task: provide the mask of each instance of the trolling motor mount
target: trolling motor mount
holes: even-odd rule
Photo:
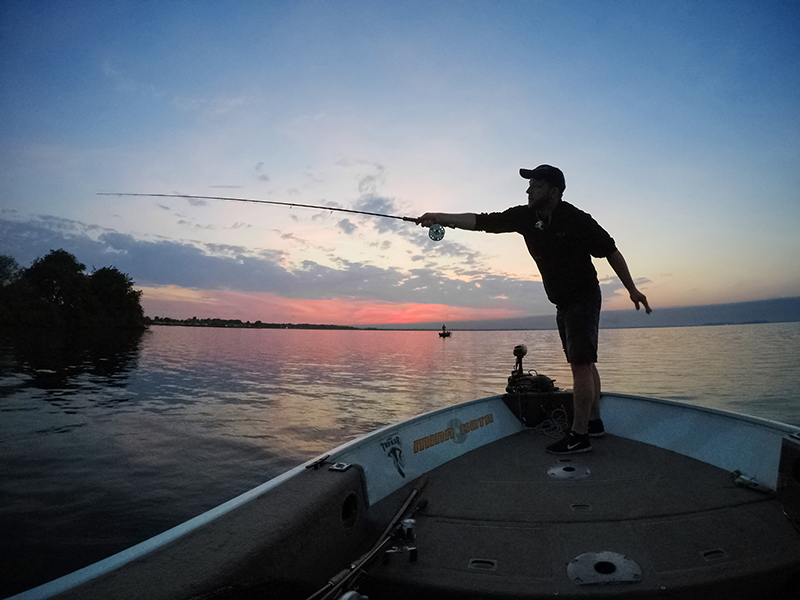
[[[505,391],[510,394],[546,393],[556,391],[554,380],[533,370],[533,373],[523,371],[522,359],[527,353],[527,348],[524,344],[520,344],[514,347],[513,353],[516,358],[516,363],[511,375],[508,379],[508,384]]]
[[[514,347],[513,353],[516,358],[516,362],[514,370],[512,372],[512,376],[515,375],[520,376],[523,374],[522,359],[527,353],[527,348],[524,344],[520,344]]]

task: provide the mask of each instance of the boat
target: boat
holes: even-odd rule
[[[796,598],[800,592],[800,428],[764,419],[667,400],[605,392],[600,400],[606,435],[592,439],[593,452],[562,457],[544,451],[571,418],[572,394],[544,375],[523,371],[521,346],[505,393],[429,412],[354,439],[176,527],[88,567],[18,595],[14,599],[79,598],[221,600],[231,598],[279,598],[307,600],[386,600],[402,598],[516,599],[553,598]]]
[[[447,330],[449,331],[445,331],[439,332],[438,336],[444,338],[452,336],[451,335],[451,331]]]

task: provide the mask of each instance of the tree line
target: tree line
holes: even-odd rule
[[[114,267],[104,267],[87,273],[86,266],[69,252],[60,249],[50,251],[46,256],[36,259],[29,268],[22,268],[12,256],[0,255],[0,329],[30,327],[97,329],[144,329],[148,322],[140,302],[142,292],[133,288],[134,283],[131,278]]]
[[[351,326],[316,324],[267,323],[258,320],[252,323],[249,321],[244,322],[238,319],[204,318],[198,319],[196,316],[188,319],[177,319],[166,317],[155,316],[152,321],[152,325],[195,327],[247,328],[264,329],[310,329],[319,330],[323,329],[328,330],[353,330],[358,328]]]

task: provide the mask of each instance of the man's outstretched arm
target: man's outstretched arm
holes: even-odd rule
[[[474,230],[476,223],[475,213],[463,213],[455,214],[430,212],[423,215],[417,219],[417,223],[424,227],[429,227],[435,224],[453,228],[469,230]]]
[[[647,314],[652,312],[648,304],[646,296],[637,289],[634,283],[625,260],[619,250],[617,250],[607,257],[608,262],[630,294],[630,298],[634,303],[637,311],[640,307],[640,303],[644,306]]]

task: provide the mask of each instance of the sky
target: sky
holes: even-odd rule
[[[437,243],[413,223],[330,211],[213,200],[97,195],[112,192],[221,196],[311,204],[415,217],[425,212],[491,212],[526,203],[527,184],[518,171],[545,163],[561,167],[568,183],[564,199],[592,215],[613,237],[653,309],[800,296],[800,1],[577,0],[405,1],[70,1],[6,0],[0,4],[0,254],[13,256],[23,268],[57,247],[73,253],[89,270],[113,265],[133,278],[148,316],[238,318],[252,321],[360,325],[522,317],[554,313],[520,235],[451,230]],[[604,259],[595,260],[607,310],[634,309],[623,287]]]

